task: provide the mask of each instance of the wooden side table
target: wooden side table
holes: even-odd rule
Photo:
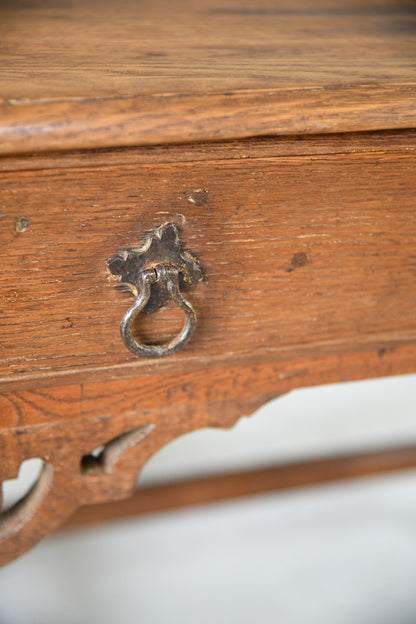
[[[118,2],[22,2],[18,1],[0,6],[0,156],[1,245],[0,482],[16,478],[21,462],[35,456],[45,462],[40,478],[24,499],[0,517],[0,563],[5,563],[23,553],[82,506],[126,498],[133,492],[137,474],[150,456],[172,439],[200,427],[228,427],[273,397],[298,387],[416,371],[416,160],[415,156],[416,96],[416,16],[411,6],[382,0],[296,1],[259,0],[253,7],[236,0]],[[375,455],[351,473],[415,465],[414,449],[402,453]],[[325,478],[325,462],[317,472],[310,465],[303,468],[304,479]],[[245,474],[246,490],[260,488],[263,477],[253,481]]]

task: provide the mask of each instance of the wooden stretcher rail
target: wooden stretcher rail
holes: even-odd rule
[[[61,530],[80,528],[90,525],[174,509],[244,497],[296,488],[305,487],[342,480],[359,478],[406,470],[416,469],[416,445],[379,451],[319,459],[229,474],[209,476],[201,478],[138,489],[132,497],[124,500],[81,507],[61,526]]]

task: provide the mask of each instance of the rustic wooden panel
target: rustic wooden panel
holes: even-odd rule
[[[380,86],[312,87],[307,89],[247,91],[228,94],[161,96],[59,100],[37,102],[14,100],[5,102],[1,107],[0,130],[0,154],[99,148],[118,146],[150,145],[243,138],[254,136],[348,132],[404,128],[414,128],[416,124],[416,85],[412,83],[406,85]]]
[[[296,388],[399,374],[415,372],[416,348],[416,344],[379,349],[365,349],[343,353],[318,355],[275,362],[254,363],[250,365],[224,363],[223,366],[207,366],[205,360],[193,362],[193,366],[187,371],[184,366],[178,366],[171,372],[149,372],[133,377],[114,379],[116,373],[110,369],[104,381],[87,380],[88,375],[82,375],[83,383],[60,386],[42,387],[42,380],[34,378],[30,387],[1,393],[0,398],[0,429],[4,430],[70,420],[87,420],[99,415],[141,414],[154,423],[160,423],[173,428],[182,417],[187,421],[192,418],[193,428],[208,426],[225,426],[230,414],[244,415],[273,398]],[[102,372],[98,371],[95,377],[102,377]]]
[[[1,39],[3,43],[1,93],[4,98],[16,97],[34,99],[87,97],[146,94],[212,92],[290,87],[303,88],[327,85],[405,83],[415,76],[414,56],[415,52],[414,30],[416,19],[413,3],[388,0],[367,0],[365,4],[357,0],[293,0],[289,3],[262,0],[250,6],[238,0],[176,0],[173,9],[169,0],[142,1],[120,0],[116,5],[110,0],[102,0],[98,11],[95,0],[33,0],[29,4],[24,0],[1,2]]]
[[[286,4],[272,0],[259,0],[251,7],[238,0],[176,0],[174,4],[166,0],[138,2],[102,0],[98,9],[95,0],[32,1],[17,0],[0,4],[0,88],[1,98],[0,153],[51,150],[244,137],[277,133],[328,132],[415,127],[416,73],[415,11],[412,2],[341,0],[300,0]]]
[[[415,368],[416,346],[406,346],[393,349],[323,356],[279,363],[194,370],[186,374],[179,369],[172,374],[146,375],[135,378],[11,392],[0,395],[0,481],[16,478],[21,461],[36,456],[44,460],[45,469],[34,489],[19,503],[8,512],[0,514],[0,566],[23,553],[69,516],[78,506],[123,498],[133,492],[137,475],[148,458],[169,441],[187,432],[203,427],[231,427],[241,415],[248,415],[271,398],[296,387],[406,372]],[[98,446],[108,444],[102,462],[87,458]],[[405,466],[407,455],[393,460],[396,466]],[[369,470],[364,461],[363,471]]]
[[[64,152],[36,153],[11,156],[1,156],[0,161],[0,171],[32,170],[50,168],[58,169],[65,168],[98,166],[129,164],[133,165],[205,161],[214,160],[246,159],[271,157],[353,153],[406,151],[412,153],[416,152],[416,130],[406,130],[337,134],[282,136],[278,138],[254,138],[243,140],[231,140],[223,142],[204,142],[192,144],[161,145],[115,149],[102,149]]]
[[[2,213],[0,254],[3,270],[0,277],[1,381],[22,383],[40,377],[48,384],[59,376],[103,371],[130,375],[152,370],[192,370],[197,364],[284,359],[376,347],[383,348],[416,341],[416,214],[415,209],[416,159],[405,151],[388,153],[349,153],[332,155],[150,164],[133,164],[2,173],[0,183]],[[206,270],[207,280],[188,291],[199,317],[196,335],[184,351],[156,363],[136,358],[124,347],[119,335],[119,322],[131,302],[131,296],[117,291],[106,271],[104,260],[118,250],[138,244],[144,231],[171,220],[180,226],[186,246],[197,254]],[[143,319],[145,334],[164,338],[176,330],[177,317],[163,310]],[[202,187],[207,193],[194,193]]]
[[[55,405],[58,409],[55,420],[45,423],[0,429],[0,482],[16,478],[21,461],[33,457],[41,458],[44,462],[44,468],[37,482],[27,496],[9,510],[0,514],[0,566],[9,562],[29,549],[70,515],[80,505],[98,503],[110,500],[118,500],[128,496],[134,491],[137,475],[150,456],[172,439],[192,430],[208,426],[231,427],[240,415],[252,413],[265,399],[261,396],[232,399],[214,400],[198,405],[181,404],[157,410],[126,409],[126,398],[123,406],[112,400],[111,413],[102,413],[103,401],[95,406],[90,396],[92,389],[79,387],[76,396],[83,402],[88,405],[89,413],[84,409],[81,417],[77,410],[76,400],[72,400],[73,387],[59,388],[61,397]],[[69,419],[58,405],[72,403]],[[93,451],[105,444],[105,449],[101,457],[92,456]],[[104,392],[102,399],[110,406],[102,386],[98,392]],[[44,415],[44,410],[39,403],[38,416]]]

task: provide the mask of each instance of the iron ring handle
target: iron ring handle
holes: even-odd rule
[[[125,314],[121,322],[120,329],[123,342],[132,353],[138,356],[150,358],[158,358],[167,356],[174,353],[186,345],[193,335],[196,325],[196,315],[192,306],[182,295],[179,288],[178,270],[174,267],[159,265],[153,269],[149,269],[142,272],[142,285],[136,300],[132,307]],[[144,344],[139,342],[132,334],[132,327],[135,320],[145,307],[150,297],[152,284],[159,280],[165,280],[168,293],[174,302],[185,314],[185,322],[180,333],[163,345]]]

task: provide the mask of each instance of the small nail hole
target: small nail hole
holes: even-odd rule
[[[29,222],[27,218],[23,217],[17,217],[15,220],[15,231],[18,232],[23,232],[28,228],[29,224]]]

